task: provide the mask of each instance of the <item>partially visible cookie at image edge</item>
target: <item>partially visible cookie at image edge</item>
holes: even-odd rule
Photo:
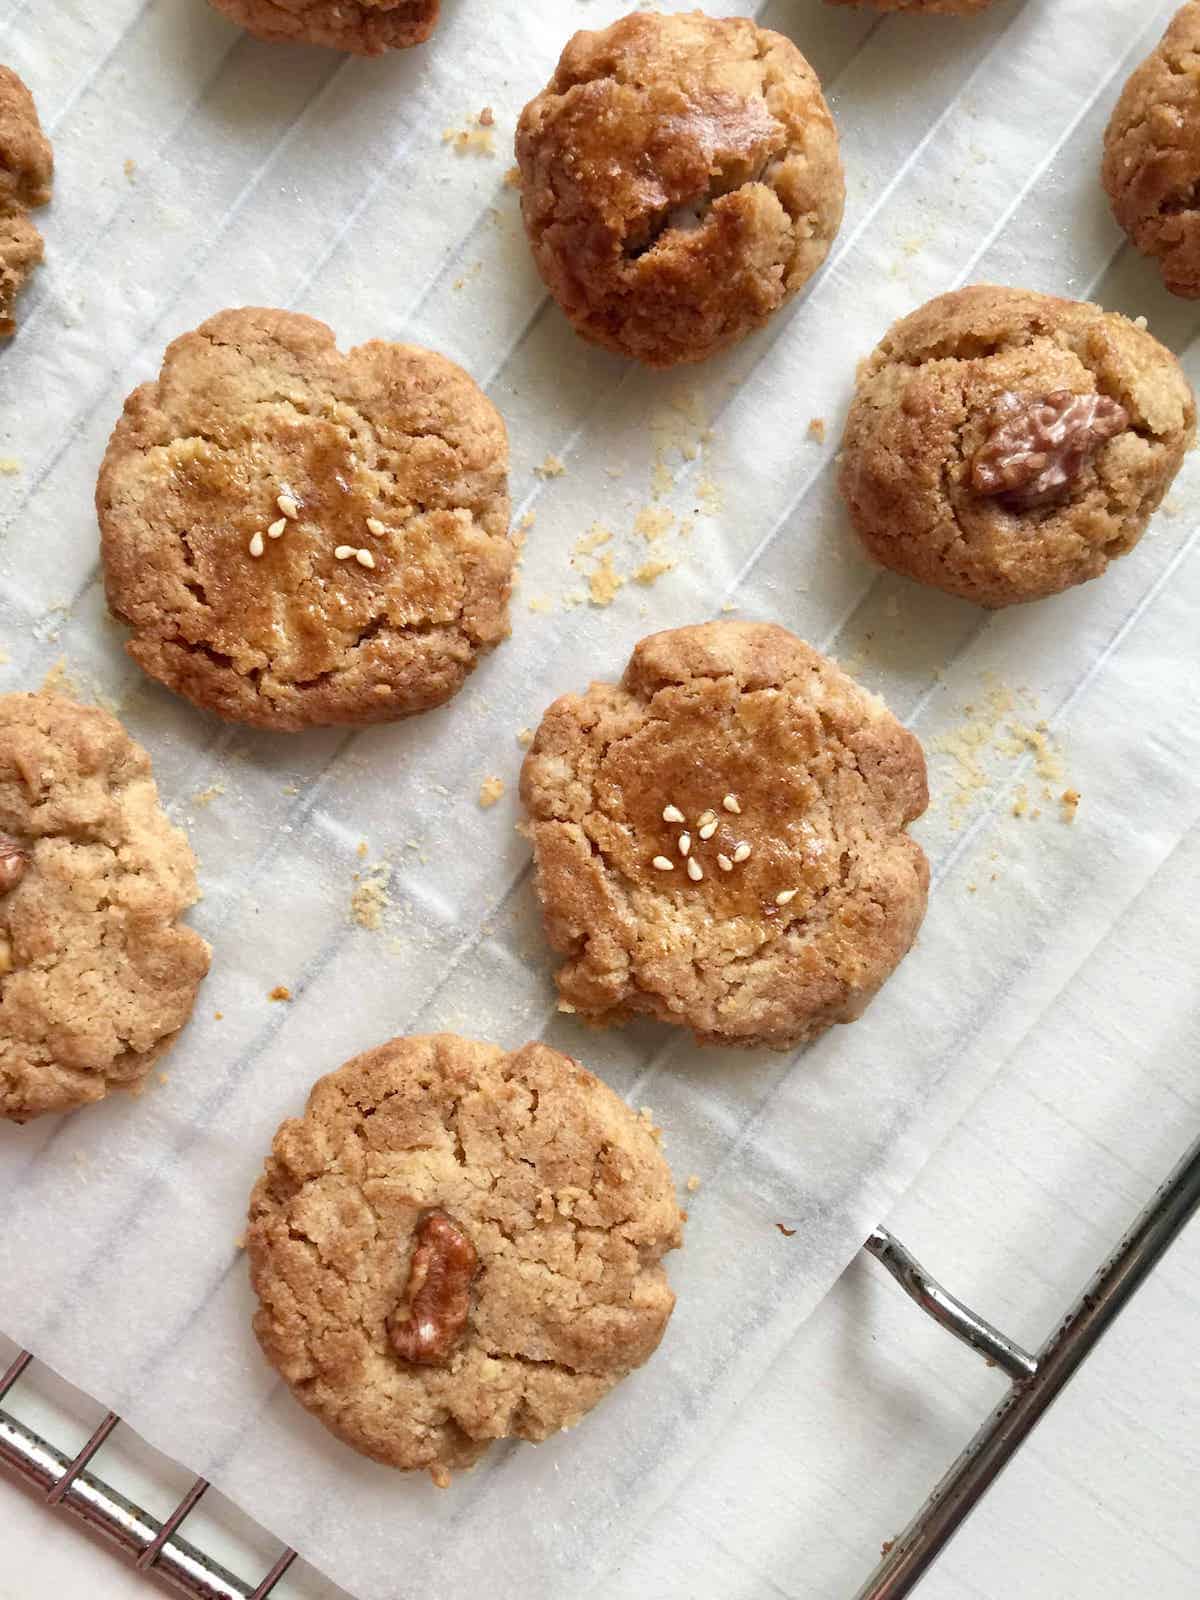
[[[611,1090],[572,1059],[538,1042],[512,1052],[452,1034],[392,1039],[317,1081],[303,1116],[283,1122],[250,1202],[246,1249],[259,1306],[253,1324],[262,1349],[301,1403],[353,1448],[396,1468],[428,1470],[443,1485],[451,1470],[469,1467],[499,1438],[542,1440],[575,1423],[657,1348],[674,1306],[661,1258],[681,1243],[681,1214],[671,1174],[650,1128]]]
[[[792,41],[745,18],[716,19],[697,13],[666,15],[638,12],[599,32],[579,32],[567,43],[551,81],[521,114],[516,140],[524,222],[538,270],[575,329],[588,340],[656,367],[702,360],[756,329],[801,288],[824,261],[843,215],[844,184],[836,131],[814,71]]]
[[[827,4],[842,5],[858,5],[884,12],[912,15],[968,15],[982,11],[992,4],[992,0],[826,0]]]
[[[32,97],[22,80],[8,67],[0,65],[0,337],[10,337],[15,331],[14,309],[17,296],[32,269],[43,260],[44,246],[41,234],[28,217],[28,209],[44,206],[50,200],[53,174],[52,148],[43,134]]]
[[[393,720],[440,705],[459,689],[481,656],[506,637],[515,548],[508,534],[507,435],[499,414],[466,373],[443,356],[415,347],[374,340],[342,355],[329,328],[315,319],[279,310],[247,308],[220,313],[167,347],[159,379],[134,390],[112,435],[99,476],[97,502],[107,594],[111,610],[133,629],[128,652],[151,676],[220,716],[275,730]]]
[[[271,42],[292,42],[329,47],[355,54],[371,56],[420,44],[432,35],[438,20],[441,0],[209,0],[215,8],[258,37]]]
[[[839,486],[855,527],[872,557],[896,572],[990,608],[1044,598],[1101,575],[1111,561],[1135,547],[1194,441],[1195,399],[1176,358],[1139,324],[1100,307],[1015,288],[978,285],[938,297],[895,324],[860,368],[839,456]]]
[[[194,858],[183,832],[169,823],[159,804],[149,758],[109,713],[49,694],[0,695],[0,1114],[18,1122],[101,1099],[115,1088],[135,1089],[185,1024],[209,962],[209,946],[179,918],[197,898]]]
[[[583,693],[563,695],[546,710],[524,764],[521,785],[535,855],[536,887],[549,943],[565,959],[556,976],[564,1009],[602,1026],[645,1015],[690,1029],[699,1043],[791,1048],[858,1016],[910,948],[925,911],[929,871],[923,852],[905,830],[927,806],[926,767],[920,745],[879,700],[802,641],[773,624],[725,621],[670,630],[640,641],[620,683],[594,683]]]

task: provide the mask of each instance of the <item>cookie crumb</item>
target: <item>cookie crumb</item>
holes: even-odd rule
[[[788,1227],[780,1221],[774,1224],[781,1234],[786,1237],[791,1237],[795,1235],[796,1229]]]
[[[224,1019],[224,1014],[220,1011],[215,1011],[213,1014],[214,1020],[219,1021]]]
[[[1079,791],[1069,787],[1060,795],[1059,799],[1061,810],[1061,820],[1068,824],[1074,823],[1081,798]]]
[[[530,612],[538,614],[549,614],[553,609],[553,602],[551,597],[543,594],[532,597],[528,603],[528,608]]]
[[[502,779],[495,775],[484,778],[480,788],[478,802],[482,808],[489,809],[501,799],[505,792],[505,785]]]
[[[451,128],[444,130],[442,137],[443,144],[450,144],[457,156],[491,157],[495,155],[495,137],[493,129],[494,118],[489,108],[484,108],[489,117],[487,122],[483,121],[484,112],[468,118],[465,126],[459,129]]]
[[[698,1175],[692,1174],[686,1179],[686,1187],[689,1193],[695,1193],[699,1188],[701,1184],[701,1180]]]
[[[369,853],[369,848],[366,840],[360,840],[356,848],[356,854],[359,859],[366,859]]]
[[[652,584],[661,576],[674,569],[676,563],[672,560],[649,560],[634,572],[634,579],[641,585],[648,586]]]
[[[277,985],[269,992],[268,999],[274,1002],[283,1002],[290,1001],[292,997],[290,989],[283,985]]]
[[[566,466],[558,456],[548,453],[542,462],[533,468],[534,474],[545,480],[562,477],[566,471]]]
[[[517,189],[521,189],[521,176],[519,167],[513,166],[506,171],[502,180],[505,187]]]
[[[664,506],[647,505],[638,512],[634,522],[634,531],[640,535],[649,543],[657,540],[669,531],[674,521],[674,513]]]
[[[480,112],[477,119],[480,127],[493,127],[495,119],[492,106],[485,106]]]
[[[243,1232],[236,1236],[234,1242],[235,1249],[239,1251],[244,1251],[246,1247],[246,1233],[243,1229]]]
[[[19,474],[22,470],[22,465],[19,459],[14,457],[2,457],[0,461],[0,475],[11,476]]]
[[[367,931],[379,931],[393,904],[388,888],[390,869],[386,864],[381,863],[368,870],[367,874],[358,881],[351,895],[350,912],[352,921]]]
[[[225,790],[223,785],[215,783],[193,794],[192,799],[193,805],[203,808],[209,806],[213,800],[223,795]]]
[[[620,589],[624,586],[625,580],[614,568],[611,555],[605,554],[589,577],[588,582],[591,602],[596,606],[605,607],[612,603]]]
[[[826,434],[826,423],[824,418],[816,417],[809,421],[807,432],[810,438],[821,445],[825,442]]]
[[[576,554],[587,555],[606,544],[612,539],[613,535],[611,531],[596,521],[588,531],[577,540],[574,549]]]
[[[126,177],[130,182],[134,181],[137,169],[136,162],[131,158],[127,158],[123,164],[123,170]]]
[[[533,729],[528,727],[524,727],[518,730],[516,737],[518,744],[524,748],[528,748],[532,743],[535,735]]]
[[[448,1489],[452,1483],[452,1475],[446,1467],[440,1464],[430,1465],[428,1470],[431,1481],[435,1487],[442,1491]]]
[[[170,1077],[168,1073],[164,1072],[160,1072],[157,1076],[157,1080],[160,1086],[166,1087],[170,1081]]]

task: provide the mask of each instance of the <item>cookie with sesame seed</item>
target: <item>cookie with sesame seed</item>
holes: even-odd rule
[[[223,718],[277,730],[394,720],[440,705],[459,689],[481,656],[506,636],[514,549],[508,530],[507,437],[501,417],[468,375],[440,354],[376,340],[342,354],[324,323],[286,311],[249,308],[222,312],[168,346],[159,377],[131,394],[105,453],[96,494],[108,604],[134,631],[127,650],[152,677]]]
[[[537,889],[549,943],[565,959],[556,977],[564,1007],[599,1025],[643,1015],[690,1028],[699,1043],[790,1048],[858,1016],[913,943],[924,913],[929,875],[925,855],[905,830],[927,807],[925,762],[920,746],[879,700],[799,639],[772,624],[721,621],[659,633],[640,641],[619,684],[599,683],[550,705],[522,767],[521,794],[530,816]]]
[[[109,713],[50,693],[0,695],[0,1114],[16,1122],[94,1102],[117,1088],[135,1089],[185,1025],[209,963],[209,946],[179,918],[197,898],[194,858],[183,832],[170,824],[160,807],[149,758]]]
[[[351,1060],[315,1084],[302,1117],[283,1122],[250,1201],[246,1248],[259,1305],[253,1324],[262,1349],[301,1403],[352,1447],[397,1469],[426,1469],[444,1486],[450,1471],[471,1466],[499,1438],[542,1440],[574,1424],[657,1348],[675,1304],[661,1259],[680,1244],[682,1216],[670,1171],[648,1124],[579,1063],[538,1042],[514,1051],[446,1034],[393,1039]]]
[[[41,234],[28,217],[29,209],[49,203],[54,164],[51,146],[43,134],[32,97],[20,77],[7,66],[0,66],[0,337],[8,338],[15,332],[14,307],[18,294],[30,273],[43,259],[44,246]]]
[[[323,46],[359,55],[372,56],[422,43],[432,34],[439,18],[440,0],[210,0],[215,8],[256,36],[270,42],[292,42]]]

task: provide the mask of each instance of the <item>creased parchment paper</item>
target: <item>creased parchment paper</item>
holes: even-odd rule
[[[1144,314],[1197,378],[1196,308],[1167,298],[1112,226],[1097,181],[1100,134],[1120,84],[1170,15],[1136,0],[1003,0],[973,21],[921,20],[776,0],[755,13],[795,37],[823,77],[843,136],[850,200],[834,254],[803,300],[756,337],[701,370],[653,376],[583,346],[544,297],[520,237],[515,190],[504,182],[516,112],[545,79],[568,32],[620,14],[611,0],[451,0],[432,46],[376,63],[255,43],[196,0],[2,0],[0,52],[32,85],[59,158],[45,264],[24,299],[19,337],[0,357],[0,519],[0,688],[34,687],[57,665],[81,695],[108,699],[153,754],[161,791],[200,855],[204,897],[192,919],[215,949],[194,1022],[142,1097],[0,1132],[0,1324],[226,1493],[362,1600],[494,1595],[821,1594],[781,1552],[796,1530],[740,1518],[696,1528],[685,1485],[702,1465],[710,1491],[733,1423],[743,1441],[780,1406],[764,1376],[931,1151],[1155,877],[1159,895],[1200,808],[1195,461],[1187,466],[1144,542],[1099,583],[993,617],[869,570],[850,537],[832,488],[832,463],[854,366],[894,318],[934,293],[977,279],[1025,284]],[[300,1410],[258,1356],[240,1239],[245,1199],[278,1120],[299,1109],[313,1078],[388,1035],[438,1026],[517,1044],[535,1035],[576,1053],[659,1122],[692,1219],[672,1273],[680,1304],[659,1354],[577,1430],[537,1448],[503,1447],[446,1493],[356,1458]],[[531,514],[510,640],[448,708],[393,728],[276,738],[220,725],[141,679],[103,608],[91,497],[99,457],[126,391],[156,371],[163,344],[223,305],[288,305],[324,317],[345,345],[378,335],[441,348],[485,384],[510,425],[517,520]],[[918,830],[934,865],[932,904],[919,945],[863,1020],[796,1058],[705,1051],[649,1025],[596,1036],[556,1013],[514,801],[522,730],[557,692],[618,673],[641,634],[725,612],[777,619],[848,664],[917,730],[929,750],[935,805]],[[1105,997],[1113,1027],[1183,1002],[1156,986],[1153,954],[1114,975]],[[807,1482],[824,1459],[798,1394],[792,1472]],[[856,1540],[853,1495],[809,1536],[818,1548]],[[702,1537],[717,1555],[701,1572],[681,1558]],[[484,809],[479,786],[495,775],[507,793]],[[472,118],[493,107],[495,154]],[[648,584],[634,576],[647,562],[675,564]],[[597,521],[612,539],[576,552]]]

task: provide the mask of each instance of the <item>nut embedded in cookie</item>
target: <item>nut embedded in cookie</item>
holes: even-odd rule
[[[507,438],[500,415],[464,371],[437,353],[375,340],[342,355],[329,328],[314,319],[282,311],[250,308],[220,313],[167,348],[160,377],[131,394],[107,448],[96,491],[109,605],[133,630],[128,652],[152,677],[222,717],[277,730],[393,720],[440,705],[459,689],[480,657],[506,636],[514,547],[508,535]]]
[[[565,959],[556,980],[566,1006],[596,1024],[618,1023],[640,1014],[690,1028],[700,1043],[790,1048],[859,1015],[913,942],[924,913],[928,881],[926,857],[905,830],[928,804],[921,747],[877,699],[785,629],[764,623],[718,622],[656,634],[637,645],[622,681],[563,696],[545,714],[523,767],[521,791],[530,819],[539,895],[548,941]]]
[[[1019,289],[980,285],[941,296],[895,324],[860,369],[839,457],[839,486],[855,527],[872,557],[896,572],[991,608],[1047,597],[1104,573],[1110,561],[1134,548],[1177,472],[1195,432],[1195,399],[1176,359],[1140,325],[1098,307]]]
[[[670,16],[638,12],[599,32],[579,32],[568,42],[549,85],[522,111],[516,139],[524,222],[539,273],[577,331],[591,341],[656,367],[699,361],[755,330],[802,287],[824,260],[842,218],[844,185],[836,132],[814,71],[791,41],[744,18],[713,19],[698,12]]]
[[[1140,252],[1156,261],[1167,289],[1184,298],[1200,298],[1200,75],[1196,65],[1200,50],[1200,0],[1181,5],[1160,42],[1128,79],[1105,131],[1101,177],[1116,220]]]
[[[43,260],[44,248],[41,234],[28,217],[29,209],[47,204],[51,197],[53,162],[52,149],[43,134],[32,97],[22,80],[8,67],[0,66],[0,337],[9,337],[15,332],[14,307],[19,292],[30,272]]]
[[[541,1440],[578,1422],[615,1384],[654,1354],[675,1305],[661,1259],[680,1244],[682,1216],[670,1171],[650,1130],[614,1093],[572,1059],[536,1042],[512,1052],[450,1034],[395,1039],[355,1058],[314,1085],[303,1117],[283,1122],[250,1203],[246,1248],[259,1305],[253,1326],[264,1353],[306,1407],[353,1448],[401,1470],[426,1469],[442,1484],[449,1470],[469,1467],[499,1438]]]
[[[209,0],[214,7],[254,35],[270,42],[293,42],[327,47],[354,54],[372,56],[422,43],[431,35],[438,21],[441,0]]]
[[[136,1088],[185,1024],[209,962],[209,946],[178,919],[197,898],[194,859],[183,832],[169,824],[158,803],[149,758],[109,713],[48,694],[0,695],[0,1115],[18,1122],[99,1100],[116,1088]]]

